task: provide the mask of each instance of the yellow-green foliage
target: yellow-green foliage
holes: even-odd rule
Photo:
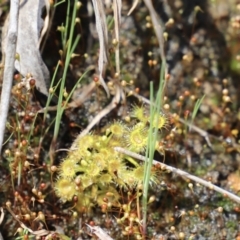
[[[59,174],[55,184],[56,194],[60,197],[62,201],[70,201],[77,196],[76,207],[79,211],[86,211],[96,204],[100,206],[106,205],[106,198],[108,204],[111,203],[110,206],[119,206],[119,192],[115,189],[120,188],[124,190],[134,189],[138,185],[142,184],[144,171],[144,167],[133,159],[114,150],[116,146],[124,148],[137,153],[144,153],[146,149],[148,141],[148,127],[150,117],[146,115],[145,111],[143,106],[139,107],[134,107],[131,115],[135,118],[134,125],[130,126],[122,122],[118,121],[108,125],[104,135],[89,134],[83,137],[78,137],[73,144],[66,159],[63,160],[59,167]],[[163,114],[154,116],[154,127],[160,129],[166,125],[167,119]],[[153,167],[152,169],[151,182],[155,183],[158,169]]]

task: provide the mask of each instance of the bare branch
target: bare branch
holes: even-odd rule
[[[229,197],[232,200],[239,204],[240,202],[240,197],[221,188],[215,185],[210,182],[204,180],[196,176],[190,174],[186,172],[176,168],[172,167],[160,162],[153,160],[153,164],[155,165],[160,164],[161,168],[165,169],[176,174],[180,176],[191,180],[211,189],[224,195],[225,196]],[[128,150],[124,149],[120,147],[114,147],[115,151],[122,153],[139,160],[144,161],[149,161],[149,159],[144,156],[137,154]]]
[[[19,5],[19,0],[11,0],[10,12],[8,30],[6,39],[5,54],[5,62],[3,79],[2,90],[0,108],[0,119],[1,117],[0,126],[0,153],[1,155],[1,151],[4,137],[5,127],[7,119],[8,112],[10,99],[10,96],[12,85],[14,70],[14,66],[16,50],[18,31],[18,27]]]

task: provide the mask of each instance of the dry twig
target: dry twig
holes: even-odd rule
[[[0,115],[1,119],[0,124],[0,153],[1,155],[1,151],[4,137],[5,127],[7,119],[8,112],[10,99],[10,96],[12,85],[14,70],[14,66],[16,50],[18,31],[18,27],[19,5],[19,0],[11,0],[11,5],[10,10],[9,21],[8,30],[6,38],[5,55],[4,71],[2,89],[0,108]]]
[[[182,170],[172,167],[160,162],[153,160],[153,164],[155,165],[160,164],[161,168],[167,170],[176,174],[184,178],[186,178],[198,183],[224,195],[225,196],[226,196],[237,203],[240,204],[240,197],[221,188],[215,185],[210,182],[204,180],[196,176],[190,174]],[[149,161],[149,159],[144,156],[140,155],[125,149],[119,147],[115,147],[114,150],[127,155],[136,159],[143,161]]]
[[[129,16],[134,10],[139,2],[139,0],[135,0],[132,6],[127,15]]]

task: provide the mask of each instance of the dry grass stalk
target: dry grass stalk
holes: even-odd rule
[[[127,15],[129,16],[134,10],[137,6],[139,2],[139,0],[135,0],[132,6]]]
[[[120,0],[113,0],[114,19],[115,27],[115,37],[116,41],[115,52],[116,72],[118,74],[120,74],[120,58],[119,45],[120,39],[119,34],[119,30],[121,22],[121,15],[122,1]]]
[[[105,90],[109,98],[110,94],[108,88],[103,78],[103,77],[108,59],[108,31],[107,27],[106,18],[104,10],[104,6],[102,0],[92,0],[96,19],[96,29],[98,34],[99,40],[100,49],[99,50],[99,61],[98,59],[99,76],[100,82]]]

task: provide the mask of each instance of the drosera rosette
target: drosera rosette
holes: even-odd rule
[[[75,140],[71,147],[72,150],[87,149],[92,148],[94,144],[95,140],[94,138],[94,134],[90,133],[84,136],[80,136],[80,134]]]
[[[119,179],[124,179],[124,185],[123,185],[125,189],[134,189],[138,186],[143,184],[144,174],[144,165],[137,165],[139,166],[132,167],[128,167],[119,171],[118,172],[118,177],[119,177],[118,181],[119,183]],[[159,171],[155,168],[153,167],[151,171],[150,184],[151,185],[153,185],[159,183],[158,179],[157,175],[158,176]]]
[[[74,143],[74,147],[71,148],[65,160],[63,160],[59,167],[59,175],[56,181],[55,187],[57,196],[61,198],[62,201],[71,201],[74,196],[78,196],[79,199],[83,195],[85,200],[77,203],[79,209],[89,209],[89,202],[93,205],[97,203],[96,195],[91,194],[94,189],[99,189],[103,192],[112,185],[116,186],[115,184],[116,172],[123,167],[122,159],[118,157],[120,154],[113,149],[111,138],[105,135],[101,136],[92,134],[86,137],[83,137],[84,140],[91,139],[89,140],[95,139],[89,143],[84,142],[82,139],[77,139]],[[81,146],[77,147],[82,141],[83,143]]]
[[[142,165],[138,166],[139,167],[133,169],[132,174],[131,173],[134,183],[135,181],[136,186],[137,186],[143,183],[144,175],[144,165]],[[152,178],[152,175],[151,176]],[[151,180],[150,181],[151,183]]]
[[[118,144],[116,143],[111,140],[109,143],[109,146],[101,147],[103,148],[99,149],[99,153],[101,157],[102,156],[103,157],[106,162],[108,160],[106,159],[113,158],[111,157],[115,156],[116,152],[113,147],[115,146],[119,146],[114,144]]]
[[[108,162],[107,169],[110,175],[111,174],[112,176],[116,176],[116,173],[122,169],[125,168],[125,164],[122,158],[121,158],[117,155],[115,155],[108,159]]]
[[[140,153],[144,152],[146,149],[148,141],[148,130],[143,122],[139,122],[128,130],[127,134],[124,136],[125,148],[133,152]]]
[[[74,196],[75,195],[79,192],[76,191],[76,187],[74,181],[72,179],[59,177],[55,183],[55,190],[56,194],[63,202],[70,201],[71,201]]]
[[[70,151],[72,151],[72,154],[70,155],[75,155],[75,158],[79,159],[83,158],[87,158],[91,156],[91,150],[94,146],[95,140],[96,142],[95,135],[91,133],[88,134],[82,137],[77,137],[77,138],[72,145]]]
[[[149,111],[147,111],[145,106],[143,105],[140,106],[136,105],[134,106],[133,106],[131,114],[132,117],[137,119],[138,121],[143,123],[146,125],[150,124],[151,118]],[[159,130],[168,126],[168,117],[165,113],[161,112],[159,113],[155,113],[152,119],[153,119],[153,128],[157,128]]]
[[[120,121],[114,121],[113,123],[109,124],[109,125],[106,130],[106,135],[107,135],[111,134],[113,137],[118,139],[123,137],[127,130],[127,126],[123,123]]]
[[[106,152],[100,151],[101,152],[97,152],[93,153],[92,158],[91,158],[93,163],[95,164],[100,171],[102,171],[106,168],[108,164],[107,160],[110,156],[110,154],[107,150]]]
[[[167,127],[168,125],[168,119],[167,115],[162,112],[161,113],[157,114],[159,113],[155,113],[153,117],[153,121],[152,122],[153,128],[158,128],[156,129],[160,130]],[[150,116],[148,122],[150,123]]]
[[[137,119],[139,121],[145,124],[147,124],[147,123],[149,120],[149,114],[147,114],[146,109],[144,106],[145,105],[137,106],[139,105],[134,105],[132,109],[131,114],[132,117]]]
[[[63,178],[65,178],[74,179],[76,175],[77,171],[81,170],[77,168],[79,168],[78,162],[76,162],[76,159],[71,157],[70,155],[70,157],[66,159],[61,162],[59,168],[58,167],[59,173],[59,175]]]
[[[105,173],[101,174],[98,178],[98,180],[99,184],[104,185],[108,185],[112,183],[113,183],[113,179],[111,175],[108,173]]]
[[[56,180],[55,186],[56,194],[63,201],[72,201],[77,198],[78,200],[73,202],[78,211],[89,211],[93,206],[98,205],[103,208],[102,206],[117,206],[120,196],[117,194],[120,188],[124,191],[131,191],[142,185],[144,177],[144,166],[133,158],[125,155],[114,150],[115,147],[120,147],[136,153],[140,153],[144,154],[146,150],[148,142],[148,133],[150,117],[146,114],[147,112],[143,106],[134,106],[132,114],[135,120],[128,123],[124,123],[120,121],[115,121],[106,127],[104,133],[98,134],[90,133],[82,137],[77,137],[69,151],[67,156],[61,163],[59,167],[59,174]],[[162,114],[156,114],[153,118],[153,127],[159,130],[166,126],[168,121],[166,115]],[[159,173],[154,167],[151,172],[150,183],[153,184],[157,183],[157,177]],[[108,204],[104,196],[111,193],[114,195],[111,199],[111,204]],[[156,150],[159,150],[157,146],[156,144]]]

